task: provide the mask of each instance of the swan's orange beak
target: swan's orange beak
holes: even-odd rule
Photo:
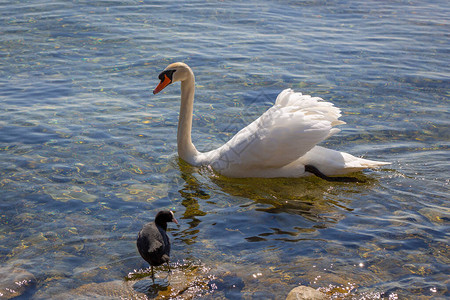
[[[160,81],[160,82],[155,89],[154,88],[153,94],[156,94],[162,90],[173,81],[165,74],[164,75],[164,79]]]

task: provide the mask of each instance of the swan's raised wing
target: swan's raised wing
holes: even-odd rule
[[[345,123],[337,119],[341,116],[340,110],[331,103],[324,101],[320,98],[296,93],[290,89],[286,89],[278,95],[275,105],[266,111],[262,116],[240,131],[229,141],[221,147],[209,153],[210,160],[212,167],[219,171],[236,167],[243,168],[272,168],[281,167],[292,162],[305,154],[319,142],[340,131],[332,126]]]

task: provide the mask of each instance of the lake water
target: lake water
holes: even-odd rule
[[[189,1],[187,5],[174,1],[44,1],[4,0],[0,5],[0,278],[8,278],[15,273],[22,283],[0,283],[0,298],[49,299],[91,297],[165,297],[218,299],[283,299],[294,286],[307,285],[338,299],[443,299],[450,296],[449,117],[450,9],[447,1]],[[352,174],[366,183],[331,183],[313,177],[298,179],[229,179],[203,169],[194,168],[177,159],[176,134],[179,105],[179,83],[154,96],[151,92],[158,82],[157,75],[171,62],[188,62],[196,76],[196,100],[194,110],[193,141],[201,152],[216,148],[271,106],[280,90],[289,88],[326,99],[342,109],[342,132],[326,141],[323,145],[369,159],[393,162],[389,167]],[[166,208],[174,210],[180,226],[169,224],[169,234],[173,243],[171,275],[165,267],[158,268],[155,286],[151,283],[145,261],[139,256],[134,242],[141,225],[153,219],[157,211]]]

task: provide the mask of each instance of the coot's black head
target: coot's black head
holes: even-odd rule
[[[173,222],[177,224],[179,224],[178,223],[174,216],[173,212],[168,210],[166,210],[158,212],[155,218],[155,223],[165,228],[167,228],[167,222]]]

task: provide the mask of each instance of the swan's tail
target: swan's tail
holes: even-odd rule
[[[355,168],[359,170],[363,169],[372,168],[377,168],[382,166],[391,164],[390,162],[376,161],[366,159],[358,157],[356,157],[347,153],[345,153],[341,152],[345,160],[345,167],[351,169],[351,168]]]
[[[318,146],[316,146],[301,158],[300,162],[305,165],[311,165],[315,167],[327,176],[340,175],[348,173],[357,172],[366,169],[378,168],[379,167],[390,164],[389,162],[375,161],[357,157],[350,154],[329,149]]]

